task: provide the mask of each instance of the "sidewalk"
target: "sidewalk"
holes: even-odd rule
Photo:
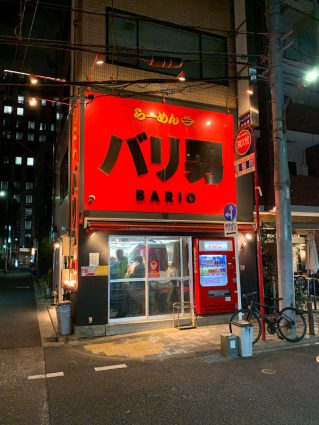
[[[35,280],[34,280],[39,322],[42,341],[43,346],[69,344],[89,354],[109,357],[115,359],[148,360],[182,357],[199,356],[206,356],[216,361],[223,359],[220,353],[220,335],[229,333],[228,324],[203,326],[192,329],[179,330],[174,328],[161,330],[147,331],[131,334],[107,336],[92,339],[78,340],[74,335],[66,336],[58,336],[57,326],[56,308],[50,304],[51,300],[47,298]],[[272,350],[292,348],[299,346],[319,344],[319,328],[316,324],[316,336],[309,336],[308,332],[302,341],[293,344],[285,341],[279,340],[276,335],[266,334],[267,341],[260,340],[252,349],[255,354]],[[317,315],[314,319],[318,322]]]

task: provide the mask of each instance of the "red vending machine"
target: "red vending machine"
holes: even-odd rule
[[[194,278],[196,310],[197,314],[204,314],[228,312],[234,311],[237,307],[237,290],[236,267],[235,250],[233,238],[218,238],[214,239],[202,238],[193,238],[193,244]]]

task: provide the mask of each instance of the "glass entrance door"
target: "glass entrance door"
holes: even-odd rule
[[[117,320],[126,321],[134,319],[153,319],[172,314],[174,302],[192,301],[193,297],[192,290],[190,237],[163,237],[111,236],[109,240],[109,317],[110,321]]]

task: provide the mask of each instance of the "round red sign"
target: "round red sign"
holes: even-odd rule
[[[240,155],[242,155],[246,154],[249,150],[251,146],[252,141],[252,137],[250,131],[249,131],[245,129],[239,131],[235,139],[235,148],[236,152]]]

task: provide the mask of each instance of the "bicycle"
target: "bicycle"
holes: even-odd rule
[[[289,342],[297,342],[303,339],[306,333],[306,321],[301,311],[291,307],[286,307],[279,311],[274,307],[255,302],[254,297],[258,292],[253,292],[248,294],[244,294],[242,298],[246,298],[248,306],[248,311],[244,311],[243,309],[234,312],[229,321],[229,329],[232,334],[232,322],[235,320],[242,319],[247,321],[253,325],[253,339],[252,343],[255,344],[260,338],[262,331],[261,318],[267,325],[267,330],[271,335],[276,333],[279,339],[284,339]],[[270,309],[271,313],[267,314],[260,311],[260,307]],[[273,298],[273,301],[277,301],[282,300],[282,298]]]

